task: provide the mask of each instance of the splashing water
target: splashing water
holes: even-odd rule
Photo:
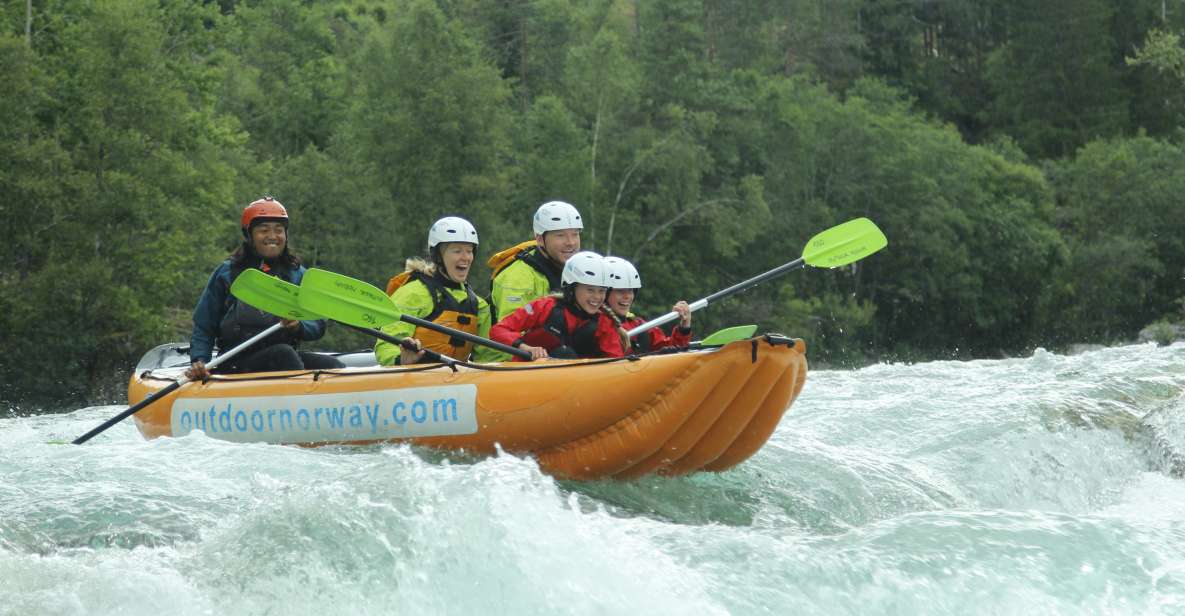
[[[624,482],[563,483],[541,474],[532,460],[509,455],[477,460],[402,446],[318,449],[227,443],[200,435],[144,442],[129,420],[84,446],[60,445],[122,409],[116,406],[0,419],[0,614],[471,614],[900,614],[1185,613],[1185,345],[1160,348],[1148,345],[1108,349],[1070,357],[1040,351],[1025,359],[876,366],[853,372],[813,372],[800,398],[761,452],[731,472]]]

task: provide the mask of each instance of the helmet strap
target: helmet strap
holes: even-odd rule
[[[562,296],[561,301],[572,311],[579,316],[586,318],[593,318],[597,315],[586,312],[576,301],[575,294],[576,283],[571,283],[562,287]]]
[[[536,247],[539,254],[552,263],[562,267],[548,252],[546,249],[545,239],[547,231],[538,235],[536,242]]]
[[[279,256],[274,259],[266,259],[255,250],[253,242],[248,234],[243,243],[243,250],[248,259],[248,263],[258,263],[263,271],[267,272],[272,269],[286,269],[289,262],[291,253],[289,245],[286,242],[284,249]]]
[[[440,242],[437,245],[430,248],[430,256],[431,262],[435,265],[438,275],[448,278],[447,268],[445,266],[443,259],[442,252],[440,249]]]
[[[537,247],[540,254],[549,261],[557,267],[562,269],[563,266],[564,265],[550,255],[542,244],[538,244]]]

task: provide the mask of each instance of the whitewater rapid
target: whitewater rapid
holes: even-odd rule
[[[1185,346],[1128,346],[1063,357],[1040,349],[1031,357],[1006,360],[877,365],[857,371],[815,371],[767,445],[751,459],[728,473],[625,482],[563,483],[540,473],[533,460],[509,455],[475,459],[400,446],[314,449],[218,441],[200,434],[145,442],[129,420],[82,446],[61,445],[123,409],[108,405],[52,414],[38,409],[0,417],[0,614],[727,614],[1185,614]]]

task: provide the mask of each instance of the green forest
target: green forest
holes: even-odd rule
[[[644,278],[638,304],[651,316],[796,258],[811,235],[851,218],[867,215],[889,236],[889,248],[848,268],[798,271],[696,314],[697,332],[745,322],[806,339],[811,360],[833,366],[943,358],[1001,357],[1078,343],[1128,341],[1149,324],[1181,322],[1185,297],[1185,52],[1185,5],[1157,0],[778,0],[341,0],[337,1],[9,0],[0,4],[0,375],[0,399],[118,400],[136,359],[155,344],[188,338],[193,307],[212,269],[237,245],[240,210],[262,194],[276,195],[292,215],[291,244],[307,263],[382,285],[410,256],[423,255],[429,223],[446,214],[469,218],[481,233],[480,259],[530,237],[530,216],[544,200],[568,200],[585,215],[584,248],[633,259]],[[374,342],[344,328],[332,328],[320,348],[362,349]],[[480,267],[473,277],[480,291],[488,289],[488,273]]]

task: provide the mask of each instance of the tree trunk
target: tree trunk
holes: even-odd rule
[[[526,8],[522,8],[519,21],[520,31],[520,76],[523,100],[523,107],[524,113],[529,107],[528,65],[528,33]]]
[[[596,172],[596,167],[599,137],[599,129],[601,121],[601,111],[603,104],[604,97],[603,90],[599,97],[597,111],[594,123],[590,161],[590,190],[588,194],[589,219],[590,223],[590,247],[596,247],[596,212],[595,201],[597,181]]]

